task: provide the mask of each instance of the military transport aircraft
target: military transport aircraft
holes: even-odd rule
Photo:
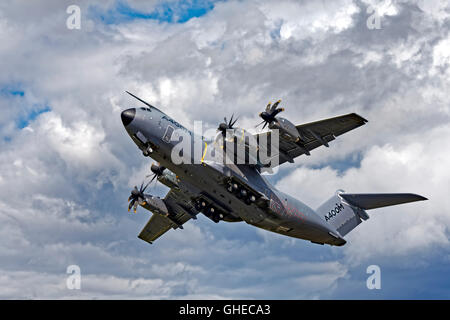
[[[132,96],[143,103],[143,107],[127,109],[120,114],[126,131],[145,156],[151,157],[158,162],[151,165],[152,178],[144,187],[144,181],[139,188],[134,187],[129,198],[129,210],[136,212],[138,205],[152,212],[152,216],[137,237],[151,243],[170,229],[183,229],[183,224],[201,213],[216,223],[221,221],[230,222],[244,221],[254,226],[291,237],[308,240],[314,243],[341,246],[346,243],[344,236],[369,217],[366,210],[427,199],[419,195],[407,193],[389,194],[352,194],[339,190],[318,208],[314,210],[296,199],[276,189],[261,173],[285,162],[294,162],[294,158],[304,155],[321,146],[329,147],[329,142],[341,135],[365,124],[367,120],[354,113],[296,126],[286,119],[277,116],[283,109],[278,107],[280,101],[268,105],[260,115],[264,129],[268,125],[269,131],[251,134],[245,130],[234,127],[237,119],[226,120],[219,125],[217,137],[209,140],[188,130],[179,123],[154,106],[127,91]],[[173,160],[173,151],[182,140],[191,141],[200,151],[199,162],[182,161],[178,163]],[[144,193],[148,185],[155,179],[171,189],[163,199]],[[238,156],[239,152],[232,152],[231,158],[226,155],[228,142],[233,146],[244,146],[244,157]],[[259,154],[253,155],[255,150],[259,152],[264,149],[270,159],[278,158],[276,162],[263,162]],[[180,154],[193,158],[185,149]],[[256,143],[253,147],[248,138]],[[180,132],[185,134],[180,140]]]

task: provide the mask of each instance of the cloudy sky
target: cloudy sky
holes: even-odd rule
[[[450,168],[450,9],[447,1],[371,1],[367,0],[311,1],[214,1],[210,0],[156,1],[117,0],[103,1],[45,1],[5,0],[0,3],[0,233],[0,298],[224,298],[309,299],[450,298],[449,202]],[[125,89],[138,94],[190,128],[197,119],[214,126],[233,112],[240,115],[239,126],[251,127],[258,123],[257,115],[270,100],[283,99],[284,115],[297,124],[352,112],[362,115],[370,122],[306,157],[297,158],[295,164],[284,164],[276,175],[268,177],[277,187],[316,208],[339,188],[351,192],[413,192],[429,197],[429,201],[370,211],[371,218],[346,236],[348,243],[343,247],[320,246],[253,228],[243,223],[217,225],[203,216],[186,224],[184,230],[172,230],[151,246],[136,237],[150,215],[141,208],[136,215],[127,213],[127,198],[132,187],[140,182],[152,163],[141,155],[124,130],[119,116],[122,110],[139,104],[124,93]],[[68,265],[79,265],[82,277],[81,290],[68,290],[66,284]],[[381,270],[381,290],[367,290],[367,266],[378,265]],[[75,3],[81,10],[81,29],[68,29],[66,8]],[[168,190],[159,185],[150,192],[163,196]]]

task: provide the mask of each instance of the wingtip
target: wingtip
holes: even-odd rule
[[[417,197],[417,201],[424,201],[429,200],[429,199],[423,196],[417,194],[413,194]]]
[[[359,115],[358,115],[362,120],[364,123],[368,123],[369,121],[363,117]]]
[[[360,119],[364,124],[368,122],[369,122],[369,121],[360,115],[354,112],[349,115],[351,115],[356,117]]]

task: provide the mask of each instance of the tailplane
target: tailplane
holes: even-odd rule
[[[319,207],[316,211],[323,219],[334,227],[338,231],[341,236],[344,236],[369,217],[365,210],[367,210],[417,201],[427,200],[427,198],[414,194],[407,193],[389,194],[353,194],[345,193],[340,190],[331,198]]]

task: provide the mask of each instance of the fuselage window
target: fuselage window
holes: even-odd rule
[[[170,142],[172,135],[174,131],[174,128],[173,127],[169,125],[167,128],[165,133],[163,137],[163,141],[167,142],[168,143]]]
[[[137,140],[143,144],[144,144],[148,141],[146,137],[139,131],[134,135]]]

